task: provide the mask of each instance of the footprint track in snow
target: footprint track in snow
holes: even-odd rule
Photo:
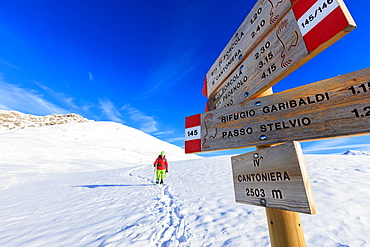
[[[154,196],[153,201],[154,205],[149,211],[155,210],[158,217],[158,221],[154,223],[157,225],[152,228],[154,232],[150,233],[150,246],[158,246],[162,247],[173,246],[179,246],[187,240],[186,236],[186,231],[184,215],[181,213],[181,209],[179,205],[176,205],[175,196],[172,191],[170,185],[167,184],[163,185],[159,185],[153,184],[153,187],[149,187],[150,193]],[[133,169],[122,175],[128,176],[139,182],[153,183],[152,179],[149,178],[142,175],[143,174],[143,169],[147,169],[147,167],[142,167]]]

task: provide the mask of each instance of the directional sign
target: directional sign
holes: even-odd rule
[[[241,103],[246,100],[254,98],[281,80],[355,28],[355,24],[344,4],[339,0],[325,0],[313,1],[309,0],[307,1],[299,1],[277,25],[269,35],[263,39],[263,40],[226,80],[209,98],[208,103],[208,109],[212,110]]]
[[[314,202],[313,195],[308,176],[301,147],[299,142],[290,142],[285,144],[279,145],[232,157],[232,166],[234,186],[235,198],[236,202],[254,205],[311,214],[316,214],[316,207]]]
[[[278,22],[287,12],[297,0],[258,0],[257,2],[238,29],[207,73],[206,76],[203,89],[203,94],[207,97],[212,94],[244,59],[254,48],[261,40]]]
[[[199,145],[194,147],[189,141],[186,145],[185,152],[188,153],[210,151],[280,143],[297,140],[313,140],[345,136],[361,135],[370,133],[370,68],[364,70],[307,85],[297,88],[248,101],[243,105],[237,105],[219,109],[200,114],[187,118],[186,122],[194,118],[199,120],[198,125],[191,127],[197,127],[196,139],[191,140]],[[192,135],[191,129],[185,129],[185,136],[188,137]]]

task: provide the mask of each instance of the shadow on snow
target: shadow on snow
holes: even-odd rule
[[[140,186],[150,186],[154,184],[139,184],[127,185],[111,184],[107,184],[105,185],[86,185],[70,186],[73,187],[90,188],[107,187],[123,187]]]

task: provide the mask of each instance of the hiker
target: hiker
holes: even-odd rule
[[[163,184],[163,180],[165,179],[165,173],[169,172],[168,171],[168,163],[165,157],[165,155],[164,151],[162,151],[154,163],[154,167],[156,167],[156,184],[161,183],[159,184]]]

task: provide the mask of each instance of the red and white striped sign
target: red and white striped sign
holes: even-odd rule
[[[350,15],[346,15],[345,13],[349,13],[342,0],[307,0],[303,1],[301,0],[292,8],[305,42],[308,52],[310,53],[345,29],[349,24],[354,23]],[[291,0],[293,4],[296,0]]]
[[[199,114],[188,117],[186,117],[185,124],[185,153],[193,153],[200,152],[201,150],[201,127],[200,129],[201,121],[201,116],[202,115]]]

